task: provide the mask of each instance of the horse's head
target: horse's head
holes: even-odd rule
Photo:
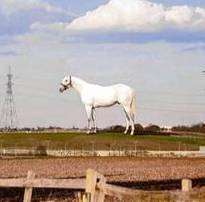
[[[59,91],[62,93],[66,90],[70,88],[71,86],[72,88],[72,80],[71,76],[65,76],[62,81],[60,85],[61,85]]]

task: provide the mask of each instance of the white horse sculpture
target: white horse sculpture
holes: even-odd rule
[[[93,121],[94,131],[94,133],[96,133],[97,127],[96,122],[95,109],[101,107],[107,107],[112,106],[116,104],[120,104],[122,106],[126,116],[126,129],[124,133],[126,134],[128,131],[130,124],[131,126],[131,135],[135,134],[134,133],[134,129],[135,99],[135,93],[133,89],[128,86],[122,84],[118,84],[110,86],[104,87],[99,85],[93,84],[88,83],[81,79],[73,76],[67,76],[62,80],[60,89],[59,89],[61,93],[70,88],[72,88],[76,90],[79,94],[83,103],[84,103],[87,114],[88,120],[88,132],[86,133],[90,133],[92,128],[91,127],[91,120]]]

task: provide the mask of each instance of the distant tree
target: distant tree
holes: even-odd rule
[[[180,126],[174,126],[172,129],[172,131],[176,131],[187,132],[196,132],[205,133],[205,123],[197,123],[199,124],[195,124],[190,126],[178,125]]]
[[[190,127],[190,131],[196,132],[200,132],[205,133],[205,123],[201,123],[193,125]]]

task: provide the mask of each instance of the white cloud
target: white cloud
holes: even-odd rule
[[[75,19],[72,23],[56,23],[48,24],[44,25],[38,22],[31,25],[31,29],[34,30],[47,29],[52,30],[61,31],[65,32],[66,30],[71,31],[91,30],[102,29],[107,29],[105,30],[114,29],[123,29],[130,30],[134,29],[140,31],[141,28],[146,26],[148,30],[153,30],[153,27],[150,27],[150,24],[154,24],[157,26],[158,22],[163,20],[163,10],[164,10],[162,5],[154,4],[152,5],[150,2],[130,0],[110,0],[107,4],[99,6],[98,8],[92,11],[87,12],[86,15]],[[150,16],[144,14],[145,9],[152,17],[151,19]]]
[[[158,31],[165,28],[170,27],[181,29],[186,28],[199,30],[201,29],[205,29],[205,9],[197,7],[191,7],[186,5],[182,6],[165,7],[164,5],[155,3],[145,0],[110,0],[107,4],[99,6],[97,9],[87,12],[84,16],[77,18],[70,23],[64,24],[65,30],[72,31],[87,31],[100,30],[117,31],[115,30],[124,31],[133,31],[137,32],[150,31]],[[49,28],[57,29],[60,27],[62,30],[62,23],[61,26],[57,27],[58,26],[53,27],[49,24]]]
[[[159,26],[159,22],[162,22],[164,17],[164,10],[163,5],[159,4],[154,4],[147,1],[135,0],[111,0],[106,4],[99,7],[95,10],[86,13],[86,15],[76,19],[70,24],[67,25],[66,29],[78,30],[101,29],[115,29],[132,30],[139,31],[143,29],[148,29],[152,30],[153,28],[151,25]]]
[[[63,9],[53,6],[50,4],[42,0],[0,0],[0,9],[2,13],[8,16],[14,13],[24,11],[28,11],[36,9],[39,9],[49,13],[63,13],[64,11]]]

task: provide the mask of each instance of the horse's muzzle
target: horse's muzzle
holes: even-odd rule
[[[69,88],[67,87],[69,86],[63,85],[61,83],[61,86],[59,90],[61,93],[62,93]]]
[[[63,93],[64,90],[61,88],[59,88],[59,92],[62,93]]]
[[[62,86],[59,88],[59,92],[62,93],[66,90],[64,86]]]

